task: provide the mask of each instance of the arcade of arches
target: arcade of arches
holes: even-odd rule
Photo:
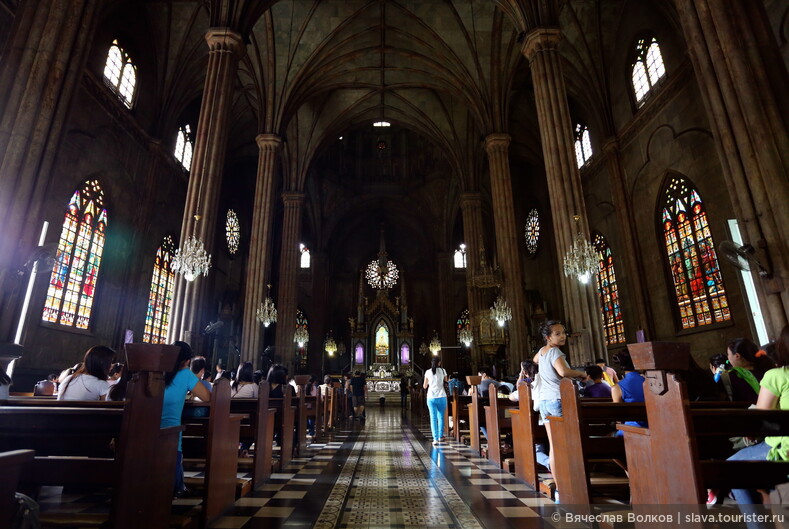
[[[436,335],[449,371],[493,365],[506,376],[539,344],[537,325],[547,317],[565,320],[572,334],[567,353],[577,366],[620,350],[637,339],[689,342],[697,360],[722,351],[727,340],[740,336],[768,342],[787,321],[789,256],[787,241],[787,78],[789,6],[776,0],[683,0],[309,1],[305,0],[109,1],[0,1],[0,125],[0,205],[4,218],[0,248],[0,342],[23,346],[15,377],[21,387],[76,362],[90,345],[186,339],[200,352],[233,367],[240,361],[280,361],[295,371],[336,373],[379,362],[397,372],[427,365],[430,355],[420,354]],[[587,284],[563,273],[564,258],[578,234],[594,245],[596,272]],[[193,235],[210,254],[210,270],[190,282],[173,270],[173,258]],[[730,260],[729,240],[756,248],[747,263],[759,262],[770,274],[742,273]],[[489,307],[501,296],[513,314],[502,329],[491,323]],[[267,296],[277,308],[277,322],[264,328],[256,316]],[[374,289],[364,272],[372,263],[374,275],[398,273],[390,288]],[[385,322],[387,357],[374,355],[378,322]],[[474,338],[468,348],[457,337],[466,325]]]

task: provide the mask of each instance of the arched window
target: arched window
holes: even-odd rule
[[[105,239],[107,224],[107,212],[104,206],[104,193],[97,180],[89,180],[84,183],[81,189],[75,191],[68,205],[62,229],[42,317],[44,321],[87,330],[89,325],[95,290]]]
[[[238,217],[234,210],[229,209],[226,218],[226,237],[229,253],[234,256],[238,251],[240,240],[240,227]]]
[[[410,347],[408,343],[404,342],[401,346],[400,351],[400,361],[401,365],[408,365],[410,362]]]
[[[637,43],[635,53],[635,58],[632,65],[631,77],[636,99],[638,106],[642,105],[647,95],[653,88],[665,75],[665,68],[657,39],[653,37],[640,38]]]
[[[525,236],[527,249],[530,254],[535,254],[537,250],[538,246],[540,231],[540,221],[537,209],[532,209],[528,215],[525,228]]]
[[[731,315],[714,245],[708,224],[705,208],[699,194],[690,181],[680,176],[673,176],[664,191],[661,218],[667,255],[675,291],[682,328],[686,329],[729,320]]]
[[[311,264],[311,260],[310,251],[304,244],[300,244],[300,268],[305,269],[309,269]]]
[[[590,139],[589,131],[587,126],[580,123],[576,125],[574,136],[575,140],[575,149],[578,169],[585,165],[592,156],[592,149]]]
[[[466,268],[467,266],[466,249],[466,245],[462,242],[457,249],[454,254],[454,268],[459,269]]]
[[[617,282],[611,250],[605,238],[599,233],[594,233],[593,238],[593,245],[597,253],[598,263],[597,286],[606,345],[625,343],[624,327],[621,309]]]
[[[465,328],[471,326],[469,309],[465,308],[459,313],[456,323],[456,332],[458,335],[458,342],[460,342],[460,338],[459,333]]]
[[[146,314],[143,342],[154,343],[166,343],[169,324],[169,318],[175,278],[174,273],[171,269],[171,264],[175,249],[172,237],[167,235],[156,253],[151,283],[148,306]]]
[[[189,171],[191,167],[193,144],[191,137],[190,125],[186,124],[184,126],[180,127],[177,135],[174,153],[175,158],[179,161],[186,170]]]
[[[104,69],[104,79],[108,86],[112,89],[127,108],[132,108],[136,82],[136,67],[129,56],[119,45],[117,39],[113,41],[109,50]]]
[[[296,342],[299,348],[304,348],[304,347],[308,341],[309,335],[309,326],[308,321],[301,309],[297,309],[296,322],[296,326],[294,336],[294,342]]]
[[[389,341],[389,336],[390,336],[388,327],[382,320],[376,328],[375,337],[375,350],[376,362],[384,363],[388,362],[390,342]]]

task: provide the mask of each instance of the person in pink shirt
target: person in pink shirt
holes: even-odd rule
[[[594,363],[599,366],[603,371],[603,380],[609,384],[609,386],[613,386],[619,383],[619,379],[616,372],[613,368],[606,366],[605,360],[601,358],[597,358]]]

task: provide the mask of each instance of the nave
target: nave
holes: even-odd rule
[[[355,528],[523,528],[552,527],[548,519],[557,509],[552,502],[517,480],[512,474],[498,469],[487,460],[477,456],[467,447],[452,441],[440,447],[433,447],[429,439],[429,424],[415,416],[410,418],[398,409],[368,407],[366,423],[355,422],[340,428],[324,443],[311,445],[306,458],[293,460],[288,473],[273,474],[270,481],[250,496],[237,500],[233,510],[210,526],[214,529],[256,529],[280,527]],[[186,506],[192,500],[176,500]]]

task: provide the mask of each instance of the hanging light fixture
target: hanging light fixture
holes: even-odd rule
[[[300,347],[298,348],[302,348],[307,344],[309,340],[309,334],[307,329],[302,326],[298,326],[294,334],[294,342]]]
[[[441,350],[442,345],[436,331],[434,331],[434,335],[430,342],[429,349],[433,356],[438,356]]]
[[[329,356],[334,356],[337,350],[337,346],[335,341],[332,336],[330,331],[327,336],[324,345],[325,350]]]
[[[504,326],[506,322],[512,320],[512,313],[505,300],[499,295],[490,310],[490,315],[491,319],[496,321],[500,327]]]
[[[568,251],[564,258],[564,274],[567,276],[576,276],[581,283],[587,284],[592,276],[597,273],[599,264],[598,261],[597,253],[591,243],[585,239],[579,226],[577,234],[572,246]],[[574,218],[577,226],[580,219],[580,215],[575,215]]]
[[[272,323],[276,323],[277,319],[277,311],[273,301],[269,295],[267,295],[264,301],[260,305],[256,312],[256,316],[259,321],[263,323],[264,327],[268,327]],[[267,285],[268,292],[270,292],[270,284]]]
[[[419,354],[422,356],[426,356],[429,350],[427,344],[423,341],[420,345],[419,350]]]
[[[182,274],[186,280],[190,282],[200,275],[208,276],[207,275],[211,265],[210,260],[211,256],[206,251],[203,242],[193,235],[189,237],[181,248],[176,249],[171,264],[171,271]],[[200,219],[200,215],[194,215],[195,225]]]
[[[371,261],[367,266],[365,275],[371,287],[381,290],[384,289],[390,289],[395,286],[399,277],[399,272],[396,266],[388,257],[385,246],[383,226],[380,230],[380,244],[379,248],[378,259]]]
[[[464,347],[470,347],[473,340],[473,333],[470,326],[466,325],[459,331],[458,336],[459,340],[466,346]]]

